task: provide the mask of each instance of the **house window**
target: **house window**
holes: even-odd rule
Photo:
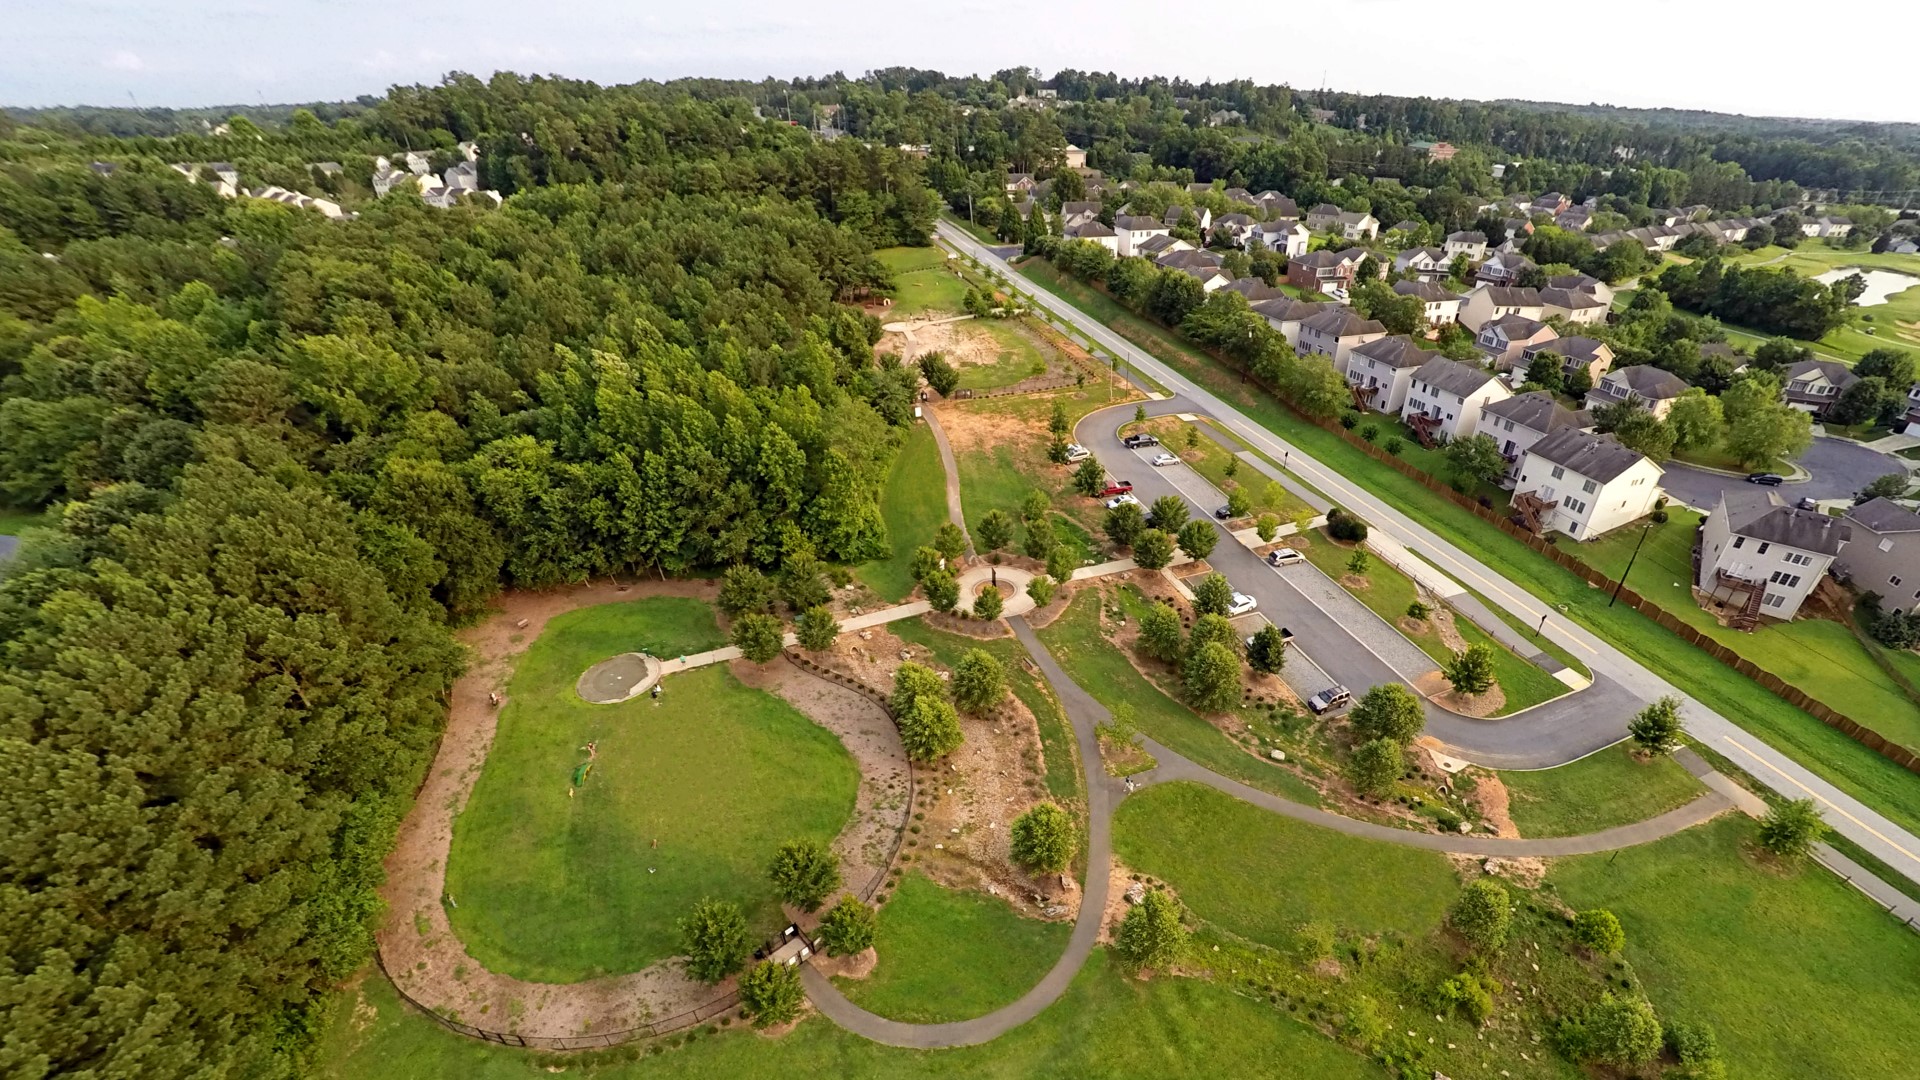
[[[1560,479],[1564,477],[1565,472],[1563,468],[1556,465],[1551,470],[1553,479]]]
[[[1595,481],[1589,479],[1584,482],[1583,487],[1583,492],[1590,494],[1596,491],[1597,486]]]
[[[1797,587],[1801,580],[1800,575],[1787,573],[1782,571],[1776,571],[1771,576],[1771,582],[1790,588]]]
[[[1782,595],[1778,594],[1770,594],[1765,597],[1764,603],[1767,606],[1778,608],[1784,606],[1786,598]]]
[[[1897,575],[1889,577],[1889,584],[1892,586],[1897,587],[1901,585],[1901,578]]]
[[[1785,561],[1794,565],[1811,565],[1813,560],[1813,556],[1807,554],[1795,552],[1790,552],[1785,556]]]
[[[1882,538],[1877,545],[1877,549],[1882,552],[1887,552],[1891,550],[1893,546],[1893,541],[1889,538]]]
[[[1733,541],[1732,547],[1735,549],[1743,548],[1745,537],[1741,536],[1736,536]]]
[[[1770,543],[1766,542],[1761,542],[1758,547],[1756,554],[1763,555],[1767,553],[1770,547]]]

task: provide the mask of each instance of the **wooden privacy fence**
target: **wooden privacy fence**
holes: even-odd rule
[[[1508,516],[1463,494],[1424,471],[1356,435],[1333,420],[1308,415],[1255,372],[1211,348],[1190,341],[1192,345],[1252,381],[1301,420],[1329,431],[1359,450],[1499,528],[1509,536],[1545,556],[1597,588],[1609,591],[1620,588],[1618,599],[1728,667],[1749,678],[1777,696],[1911,772],[1920,774],[1920,755],[1882,735],[1765,670],[1660,607],[1545,540],[1513,523]]]

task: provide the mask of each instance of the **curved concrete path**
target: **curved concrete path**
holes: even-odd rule
[[[1062,670],[1024,620],[1014,617],[1009,624],[1061,702],[1073,726],[1088,792],[1088,868],[1079,914],[1065,952],[1043,979],[1017,1001],[979,1018],[942,1024],[914,1024],[887,1019],[858,1007],[809,964],[800,973],[808,995],[820,1012],[848,1031],[887,1045],[926,1049],[976,1045],[987,1042],[1036,1017],[1065,993],[1097,942],[1110,888],[1111,820],[1113,809],[1128,793],[1122,782],[1106,774],[1094,729],[1111,715]],[[1512,857],[1586,854],[1645,844],[1698,824],[1733,806],[1731,798],[1713,790],[1680,808],[1649,820],[1580,837],[1515,839],[1418,833],[1345,817],[1278,797],[1216,774],[1150,739],[1143,745],[1158,761],[1156,768],[1133,778],[1135,790],[1157,783],[1184,781],[1201,783],[1272,812],[1362,838],[1443,852]]]
[[[949,519],[966,537],[966,554],[974,555],[973,543],[965,521],[956,459],[949,442],[930,404],[922,407],[923,415],[935,440],[942,461],[945,479],[945,495]]]

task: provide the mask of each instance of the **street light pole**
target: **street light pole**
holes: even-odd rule
[[[1650,521],[1647,525],[1643,526],[1641,533],[1620,580],[1616,585],[1609,602],[1609,607],[1614,606],[1635,561],[1638,553],[1653,525]]]

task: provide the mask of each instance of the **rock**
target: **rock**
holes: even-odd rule
[[[1135,882],[1126,889],[1123,895],[1126,902],[1131,905],[1137,905],[1143,901],[1147,891],[1143,883]]]
[[[1466,834],[1471,832],[1473,827],[1472,823],[1463,820],[1459,825],[1457,831],[1462,834]]]
[[[1278,761],[1286,761],[1286,756],[1285,752],[1279,749],[1271,749],[1268,756],[1273,760]]]
[[[935,846],[936,850],[944,850],[944,844],[938,844],[938,842]]]
[[[1057,918],[1065,914],[1066,908],[1061,905],[1050,905],[1043,909],[1043,915],[1048,918]]]

